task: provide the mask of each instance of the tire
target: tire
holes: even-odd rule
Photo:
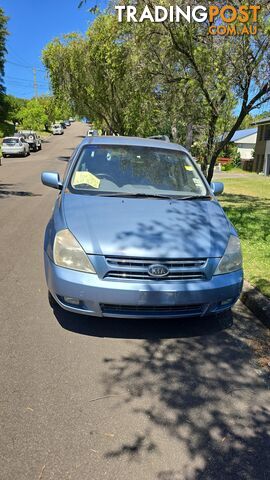
[[[23,156],[26,157],[28,156],[26,155],[28,155],[26,150],[24,150],[24,152]]]
[[[40,144],[38,149],[39,151],[42,150],[42,144]]]
[[[2,157],[5,158],[6,158],[6,154],[2,154]]]

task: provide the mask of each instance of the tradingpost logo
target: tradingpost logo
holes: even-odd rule
[[[141,23],[145,21],[149,21],[153,23],[160,23],[164,22],[177,23],[184,21],[189,23],[193,22],[200,23],[208,22],[208,35],[256,35],[258,30],[257,22],[259,12],[262,6],[256,5],[243,5],[236,7],[230,4],[220,7],[214,4],[207,7],[202,5],[181,7],[176,5],[172,5],[168,7],[161,5],[152,5],[150,8],[147,4],[142,10],[133,5],[116,5],[115,8],[117,12],[118,22],[128,21],[127,22]]]

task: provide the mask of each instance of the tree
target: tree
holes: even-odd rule
[[[203,103],[205,126],[207,136],[203,161],[203,168],[205,172],[209,162],[208,180],[211,181],[215,163],[220,153],[229,142],[247,115],[270,100],[270,43],[267,1],[253,2],[259,4],[263,7],[258,23],[258,33],[255,37],[251,35],[233,36],[216,36],[208,35],[209,22],[199,23],[190,23],[186,22],[174,23],[165,22],[160,24],[148,23],[148,33],[147,42],[150,53],[159,39],[163,38],[163,44],[167,42],[167,50],[175,54],[175,63],[171,65],[169,82],[178,84],[180,89],[183,82],[194,84],[200,95],[199,97]],[[217,142],[218,124],[220,119],[232,105],[236,98],[239,110],[239,113],[230,123],[226,134],[221,142]],[[153,12],[154,6],[151,0],[136,0],[137,9],[147,6]],[[218,1],[217,6],[227,5],[227,1]],[[161,74],[165,73],[164,65],[160,62]],[[191,1],[181,2],[181,7],[191,3]],[[235,6],[240,6],[242,1],[234,1]],[[201,1],[202,5],[208,6],[209,2]],[[162,5],[169,6],[169,2],[164,1]],[[137,23],[132,28],[137,29]],[[197,98],[194,103],[198,105]]]
[[[61,102],[53,96],[45,95],[37,98],[36,100],[44,110],[47,117],[47,120],[45,125],[45,129],[49,130],[49,126],[57,121],[66,119],[70,117],[72,113],[71,109],[67,103]]]
[[[177,22],[152,23],[148,21],[141,23],[117,23],[111,11],[98,16],[88,31],[86,38],[73,34],[56,40],[45,49],[43,57],[50,74],[54,92],[61,97],[68,97],[69,102],[73,101],[75,110],[107,125],[110,130],[125,133],[147,135],[154,129],[170,131],[174,139],[182,141],[188,146],[195,143],[205,174],[208,168],[208,181],[211,181],[215,163],[220,153],[230,141],[235,132],[252,113],[256,109],[270,101],[270,42],[268,12],[268,0],[253,1],[263,7],[259,16],[257,35],[221,36],[208,34],[209,20],[201,23],[181,21]],[[147,5],[151,12],[155,8],[151,0],[137,0],[133,3],[140,12]],[[195,1],[186,0],[181,2],[181,7],[196,5]],[[218,7],[227,5],[226,0],[215,2]],[[162,5],[168,7],[172,2],[163,0]],[[209,8],[209,1],[202,0],[201,4]],[[243,3],[239,0],[234,1],[236,7]],[[213,19],[211,26],[220,20]],[[123,0],[122,4],[133,4]],[[251,18],[246,25],[250,26]]]
[[[20,112],[23,107],[27,105],[27,100],[23,99],[10,95],[6,95],[5,97],[5,101],[7,105],[7,120],[12,121],[15,127],[15,125],[20,119]]]
[[[105,129],[110,132],[115,132],[123,134],[154,134],[159,120],[162,116],[162,105],[159,92],[152,83],[150,77],[146,77],[144,67],[139,65],[134,40],[130,35],[127,27],[119,25],[114,14],[99,15],[89,29],[85,37],[74,34],[66,35],[61,39],[56,39],[46,47],[43,53],[43,58],[45,65],[49,71],[53,91],[57,99],[69,103],[73,111],[82,116],[94,119],[97,127]]]
[[[27,102],[26,106],[22,107],[19,113],[19,117],[22,124],[24,128],[28,129],[37,130],[43,130],[44,126],[48,123],[48,117],[45,111],[44,107],[40,102],[34,99]]]

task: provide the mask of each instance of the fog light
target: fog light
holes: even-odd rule
[[[229,304],[233,302],[233,298],[230,298],[225,300],[221,302],[220,301],[220,305],[225,305]]]
[[[68,304],[79,306],[80,304],[80,300],[72,297],[64,296],[64,302]]]

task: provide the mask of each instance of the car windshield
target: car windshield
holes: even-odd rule
[[[185,152],[163,148],[136,146],[89,145],[83,148],[74,168],[69,187],[72,192],[76,193],[124,195],[151,196],[207,196],[209,193],[201,177],[190,158]]]

